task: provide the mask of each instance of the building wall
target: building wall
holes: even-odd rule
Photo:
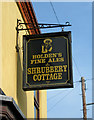
[[[3,2],[2,5],[2,42],[1,40],[2,48],[2,85],[1,87],[3,91],[4,91],[7,96],[12,96],[22,111],[25,116],[29,118],[35,117],[34,116],[34,93],[33,91],[25,92],[22,89],[22,76],[23,66],[22,59],[23,55],[22,46],[22,35],[27,33],[23,32],[21,32],[19,33],[19,37],[18,42],[19,40],[19,46],[20,48],[19,53],[17,53],[15,48],[16,44],[16,28],[17,18],[22,20],[22,17],[20,13],[16,3],[14,2]]]
[[[14,2],[0,2],[0,18],[3,18],[1,19],[0,20],[0,86],[1,88],[7,96],[9,96],[13,97],[19,107],[23,113],[27,118],[34,118],[34,91],[23,91],[22,87],[23,65],[23,48],[22,50],[23,44],[23,39],[22,37],[27,33],[24,31],[20,31],[19,34],[18,41],[20,49],[18,53],[17,53],[15,48],[16,44],[17,30],[16,32],[17,19],[20,19],[23,23],[23,20],[20,12],[16,3]],[[39,92],[40,114],[40,118],[47,118],[47,97],[46,90],[43,90]]]
[[[0,29],[0,88],[2,84],[2,29]],[[0,18],[2,18],[2,2],[0,2]],[[2,28],[2,19],[0,19],[0,28]]]
[[[46,108],[47,104],[47,91],[45,90],[40,90],[40,104],[39,102],[40,106],[40,118],[47,118],[47,106]]]

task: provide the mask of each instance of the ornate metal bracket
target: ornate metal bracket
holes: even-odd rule
[[[34,28],[23,28],[23,25],[29,25],[33,23],[22,23],[21,20],[17,19],[17,27],[16,28],[17,32],[16,45],[16,52],[19,52],[19,48],[20,49],[18,45],[18,37],[19,31],[21,31],[26,30],[24,31],[35,29],[45,29],[50,28],[61,27],[62,28],[62,32],[65,26],[66,27],[71,26],[69,22],[66,22],[65,25],[59,24],[48,24],[38,23],[38,27],[34,26],[32,27]]]

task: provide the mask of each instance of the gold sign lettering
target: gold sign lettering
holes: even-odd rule
[[[36,81],[41,81],[48,80],[46,81],[51,80],[57,80],[62,79],[62,73],[56,73],[52,74],[43,74],[33,75],[33,80]]]
[[[62,57],[62,53],[46,53],[48,54],[44,54],[32,55],[32,59],[38,59],[51,58],[61,58]]]
[[[28,75],[33,74],[38,74],[41,73],[39,74],[48,73],[52,73],[56,72],[54,73],[59,72],[67,72],[67,65],[62,65],[64,66],[57,66],[43,67],[37,67],[29,68],[27,69],[27,73]]]
[[[57,80],[62,79],[62,74],[63,72],[67,72],[67,65],[62,65],[64,66],[57,66],[43,67],[38,67],[28,68],[27,70],[27,74],[30,75],[32,74],[33,76],[33,81],[39,81],[43,80],[41,81],[48,80]]]
[[[52,40],[50,39],[46,39],[43,41],[44,43],[41,48],[41,50],[42,54],[32,55],[32,59],[30,60],[30,64],[32,65],[36,64],[34,65],[39,64],[46,64],[46,66],[44,67],[32,67],[27,69],[27,74],[29,75],[33,75],[33,80],[34,82],[39,81],[43,81],[48,80],[46,81],[55,80],[61,80],[62,78],[62,74],[63,72],[67,72],[67,65],[63,65],[62,67],[62,65],[56,66],[49,66],[51,62],[52,63],[60,63],[64,62],[64,60],[63,53],[48,53],[51,52],[53,48],[52,47],[51,42],[52,44]]]

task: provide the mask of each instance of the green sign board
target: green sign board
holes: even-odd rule
[[[68,32],[49,33],[44,34],[34,35],[24,35],[23,38],[23,89],[26,90],[35,90],[44,89],[63,88],[67,87],[65,88],[73,87],[72,72],[72,66],[71,47],[71,33],[70,31]]]

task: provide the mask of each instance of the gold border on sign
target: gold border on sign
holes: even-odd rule
[[[54,37],[54,38],[59,38],[62,37],[67,40],[67,56],[68,56],[68,80],[66,80],[66,82],[63,83],[55,83],[53,84],[51,82],[50,87],[51,85],[59,85],[59,84],[63,85],[63,84],[67,84],[68,81],[70,80],[70,72],[69,72],[69,49],[68,49],[68,38],[63,36],[60,36],[60,37]],[[26,69],[26,84],[29,85],[31,88],[32,86],[40,86],[41,85],[42,87],[43,85],[47,85],[47,84],[40,84],[40,85],[30,85],[30,83],[28,83],[28,81],[27,81],[27,69]],[[29,39],[28,42],[26,43],[26,51],[27,51],[27,45],[32,40],[42,39],[42,38],[33,38],[33,39]],[[26,52],[26,68],[27,68],[27,52]],[[47,39],[48,37],[46,37]],[[44,39],[44,38],[43,39]]]

